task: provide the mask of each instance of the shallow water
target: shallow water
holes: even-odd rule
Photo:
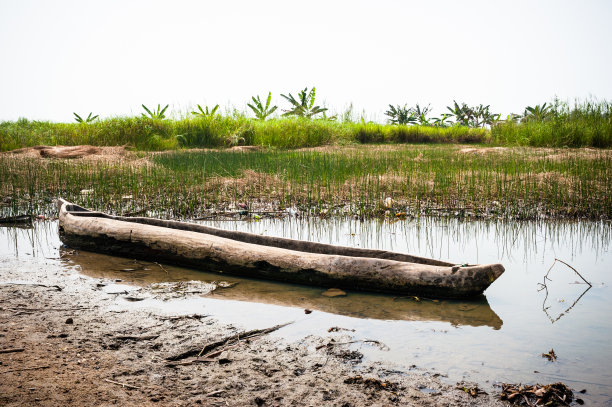
[[[330,327],[336,326],[356,331],[340,331],[356,340],[373,339],[384,343],[386,347],[357,343],[353,345],[370,360],[381,360],[404,369],[414,365],[448,376],[447,381],[474,380],[486,386],[496,382],[547,383],[561,380],[575,389],[588,389],[584,400],[612,404],[612,298],[610,291],[612,280],[612,227],[611,223],[549,222],[471,222],[427,219],[393,222],[338,220],[292,220],[224,221],[202,223],[223,228],[352,246],[386,249],[461,263],[502,263],[507,270],[485,293],[486,297],[475,301],[436,301],[351,292],[345,297],[328,298],[321,295],[323,289],[240,278],[83,252],[64,251],[60,261],[60,246],[55,223],[36,223],[33,229],[0,228],[0,281],[4,267],[20,267],[43,262],[91,277],[121,279],[121,283],[142,285],[159,282],[196,280],[238,282],[234,287],[215,290],[211,295],[166,301],[150,298],[137,303],[117,302],[117,307],[162,307],[169,312],[197,312],[211,315],[222,321],[250,328],[262,327],[288,321],[297,321],[275,334],[296,341],[307,335],[325,335]],[[559,359],[552,364],[540,355],[555,349]],[[554,258],[566,261],[594,286],[589,289],[578,274]],[[550,279],[545,290],[540,284],[548,271]],[[314,311],[306,315],[304,308]]]

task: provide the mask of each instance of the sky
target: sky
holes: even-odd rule
[[[606,0],[484,0],[375,1],[345,0],[274,1],[228,0],[215,2],[190,0],[159,1],[155,0],[0,0],[0,120],[28,119],[73,122],[73,112],[87,115],[90,111],[102,117],[140,115],[143,103],[149,107],[168,104],[175,117],[187,113],[197,104],[247,111],[251,96],[273,94],[273,103],[286,108],[288,103],[279,96],[316,86],[318,104],[323,104],[333,112],[343,112],[351,103],[357,116],[363,111],[368,119],[383,121],[387,105],[431,105],[434,115],[442,113],[453,101],[489,105],[494,113],[521,113],[525,107],[550,101],[556,96],[564,100],[592,98],[612,101],[612,1]]]

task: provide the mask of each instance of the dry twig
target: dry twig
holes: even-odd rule
[[[24,371],[41,369],[45,369],[51,367],[48,365],[40,365],[42,366],[38,366],[26,368],[12,369],[0,372],[0,374],[3,374],[13,372],[17,372]]]
[[[61,291],[64,289],[63,288],[57,285],[48,285],[37,283],[19,283],[7,282],[5,283],[1,283],[0,285],[13,285],[32,286],[43,287],[48,288],[52,288],[56,290],[57,291]]]
[[[112,384],[119,385],[125,388],[134,389],[140,389],[140,387],[135,386],[124,383],[118,382],[108,379],[103,379],[107,382]]]
[[[22,348],[11,348],[7,349],[0,349],[0,354],[13,353],[18,352],[22,352],[26,349]]]

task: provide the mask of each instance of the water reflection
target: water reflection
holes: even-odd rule
[[[377,339],[389,347],[390,351],[360,348],[367,359],[387,361],[400,367],[416,366],[444,373],[452,383],[461,380],[536,383],[562,381],[575,388],[587,388],[592,404],[612,404],[612,318],[612,272],[612,222],[507,222],[425,219],[393,222],[342,220],[266,220],[247,222],[199,222],[223,228],[351,246],[391,250],[456,262],[485,263],[502,263],[507,271],[485,292],[486,299],[474,302],[416,302],[412,299],[350,292],[347,297],[329,298],[321,296],[319,289],[205,273],[163,265],[164,270],[156,264],[109,257],[87,259],[85,252],[73,254],[64,260],[60,256],[57,223],[35,222],[34,229],[0,228],[0,280],[4,269],[43,274],[49,268],[60,268],[68,278],[78,273],[136,284],[168,281],[215,280],[240,281],[233,289],[217,291],[205,298],[196,298],[199,312],[211,312],[228,323],[251,323],[253,327],[270,325],[291,319],[297,321],[281,333],[290,340],[299,340],[307,335],[327,335],[327,328],[335,326],[350,328],[354,339]],[[594,287],[585,292],[586,287],[572,270],[557,264],[546,281],[547,290],[537,291],[555,259],[561,259],[579,271]],[[559,357],[554,364],[539,356],[553,347]],[[323,311],[304,315],[303,308]],[[169,300],[162,307],[172,306]]]
[[[274,219],[264,219],[257,221],[199,221],[198,223],[230,230],[237,230],[309,241],[402,252],[455,262],[461,259],[451,259],[453,253],[471,252],[476,254],[476,259],[470,258],[469,263],[484,263],[477,258],[484,254],[496,254],[492,258],[502,261],[516,261],[526,263],[545,257],[551,248],[563,246],[570,261],[585,250],[597,257],[610,248],[612,241],[612,222],[571,222],[499,221],[468,221],[464,220],[424,218],[411,220],[377,221],[361,221],[350,218],[318,219],[303,219],[291,218],[282,220]],[[486,245],[480,246],[482,235],[487,237]]]
[[[544,291],[545,295],[542,305],[542,309],[553,324],[562,318],[562,317],[571,311],[585,294],[592,288],[592,284],[583,277],[575,268],[563,261],[556,258],[553,263],[543,278],[543,283],[538,283],[540,288],[537,291]],[[578,296],[568,308],[558,314],[556,317],[552,316],[550,312],[552,305],[546,305],[549,298],[549,284],[554,281],[550,278],[550,274],[556,264],[561,264],[566,266],[574,272],[583,282],[577,281],[569,284],[576,284],[580,285],[584,284],[586,287]]]
[[[145,285],[162,282],[195,280],[207,282],[222,280],[234,284],[231,288],[214,291],[211,295],[216,298],[279,305],[314,310],[352,317],[385,320],[430,321],[448,322],[454,326],[487,326],[500,330],[503,320],[492,310],[484,296],[471,301],[449,300],[432,300],[413,297],[396,297],[373,293],[349,292],[344,296],[330,298],[322,295],[325,289],[223,275],[135,260],[121,258],[81,251],[62,251],[62,258],[71,266],[77,266],[80,272],[93,278],[120,279],[124,282]]]
[[[546,294],[542,305],[542,309],[550,320],[552,324],[558,321],[565,315],[570,312],[582,298],[593,286],[587,286],[585,290],[577,297],[569,307],[562,312],[557,315],[556,317],[551,315],[550,312],[551,306],[547,304],[549,293],[548,289],[545,285],[544,288]]]
[[[3,244],[0,248],[0,255],[8,255],[18,257],[22,254],[30,255],[34,257],[43,256],[51,250],[58,248],[60,244],[57,234],[57,222],[36,222],[34,223],[16,225],[12,224],[0,224],[0,244]],[[55,244],[49,244],[52,240]]]

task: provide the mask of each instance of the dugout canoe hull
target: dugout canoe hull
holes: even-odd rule
[[[479,295],[504,272],[504,267],[500,264],[462,266],[447,262],[392,252],[339,246],[257,235],[244,232],[229,231],[196,224],[139,217],[121,217],[91,211],[59,198],[59,231],[62,242],[72,248],[120,256],[165,262],[211,271],[301,284],[436,298],[465,298]]]

